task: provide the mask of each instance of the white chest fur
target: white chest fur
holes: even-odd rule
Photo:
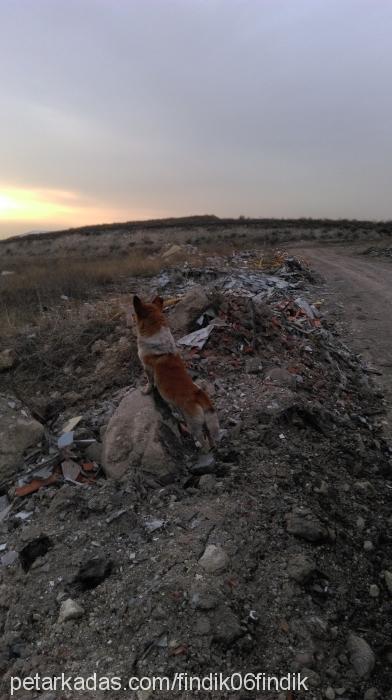
[[[173,354],[177,354],[178,352],[175,341],[169,328],[167,327],[162,327],[158,332],[153,335],[148,337],[138,336],[138,351],[139,357],[142,361],[143,356],[150,355]]]

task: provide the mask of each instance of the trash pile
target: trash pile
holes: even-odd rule
[[[298,673],[308,679],[308,692],[243,693],[244,698],[287,700],[337,698],[344,700],[391,700],[392,626],[390,611],[392,590],[391,449],[383,437],[384,404],[366,366],[341,342],[324,311],[325,302],[312,285],[313,276],[305,262],[280,252],[268,261],[257,251],[245,251],[194,270],[185,264],[144,282],[143,292],[150,297],[160,292],[165,298],[168,320],[194,381],[206,387],[217,408],[223,437],[216,451],[201,456],[157,397],[143,397],[138,388],[144,383],[140,366],[128,385],[114,386],[75,412],[73,404],[62,406],[45,426],[37,427],[18,402],[12,409],[27,431],[0,500],[1,599],[3,644],[0,657],[4,700],[10,675],[52,674],[89,675],[141,676],[187,674],[204,676],[211,672]],[[146,691],[115,695],[136,700],[158,697]],[[121,470],[120,479],[107,468],[114,453]],[[135,339],[127,339],[130,355],[135,358]],[[89,698],[103,697],[98,691],[88,693]],[[207,692],[203,697],[231,697]],[[74,698],[67,690],[61,697]]]

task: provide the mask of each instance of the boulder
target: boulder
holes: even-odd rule
[[[34,446],[42,439],[44,432],[44,426],[32,417],[26,408],[16,399],[4,395],[0,395],[0,481],[11,479],[19,470],[23,464],[23,456],[26,449]]]
[[[202,313],[210,305],[210,301],[203,287],[199,285],[195,285],[190,289],[172,310],[169,316],[170,326],[174,334],[184,334],[194,329],[193,324]]]
[[[153,394],[145,395],[138,389],[133,389],[124,397],[110,420],[104,435],[102,458],[102,465],[107,476],[118,480],[127,474],[140,473],[150,477],[161,485],[172,481],[177,470],[179,462],[184,456],[184,449],[181,443],[177,426],[168,408],[155,399]]]

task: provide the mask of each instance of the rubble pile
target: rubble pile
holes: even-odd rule
[[[170,268],[145,284],[144,292],[164,294],[169,321],[192,377],[212,395],[221,421],[222,440],[213,454],[201,455],[158,397],[143,397],[138,390],[143,381],[140,367],[132,366],[131,380],[86,402],[85,410],[62,404],[36,437],[37,446],[26,445],[25,460],[3,488],[0,518],[2,636],[1,665],[5,700],[9,675],[56,674],[65,669],[68,674],[130,676],[174,675],[177,671],[203,676],[213,671],[285,674],[298,671],[309,680],[306,694],[244,693],[241,697],[282,700],[337,698],[344,700],[392,699],[390,677],[392,664],[391,450],[383,437],[384,403],[365,365],[339,340],[334,327],[323,314],[323,299],[315,298],[311,272],[304,262],[280,253],[268,261],[255,251],[209,261],[203,269]],[[140,700],[150,696],[127,693],[115,695]],[[130,356],[135,352],[134,339],[126,337]],[[105,341],[99,352],[110,357]]]

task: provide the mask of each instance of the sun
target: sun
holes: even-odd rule
[[[10,214],[15,211],[18,207],[17,202],[11,197],[4,194],[0,193],[0,216],[6,218]]]

